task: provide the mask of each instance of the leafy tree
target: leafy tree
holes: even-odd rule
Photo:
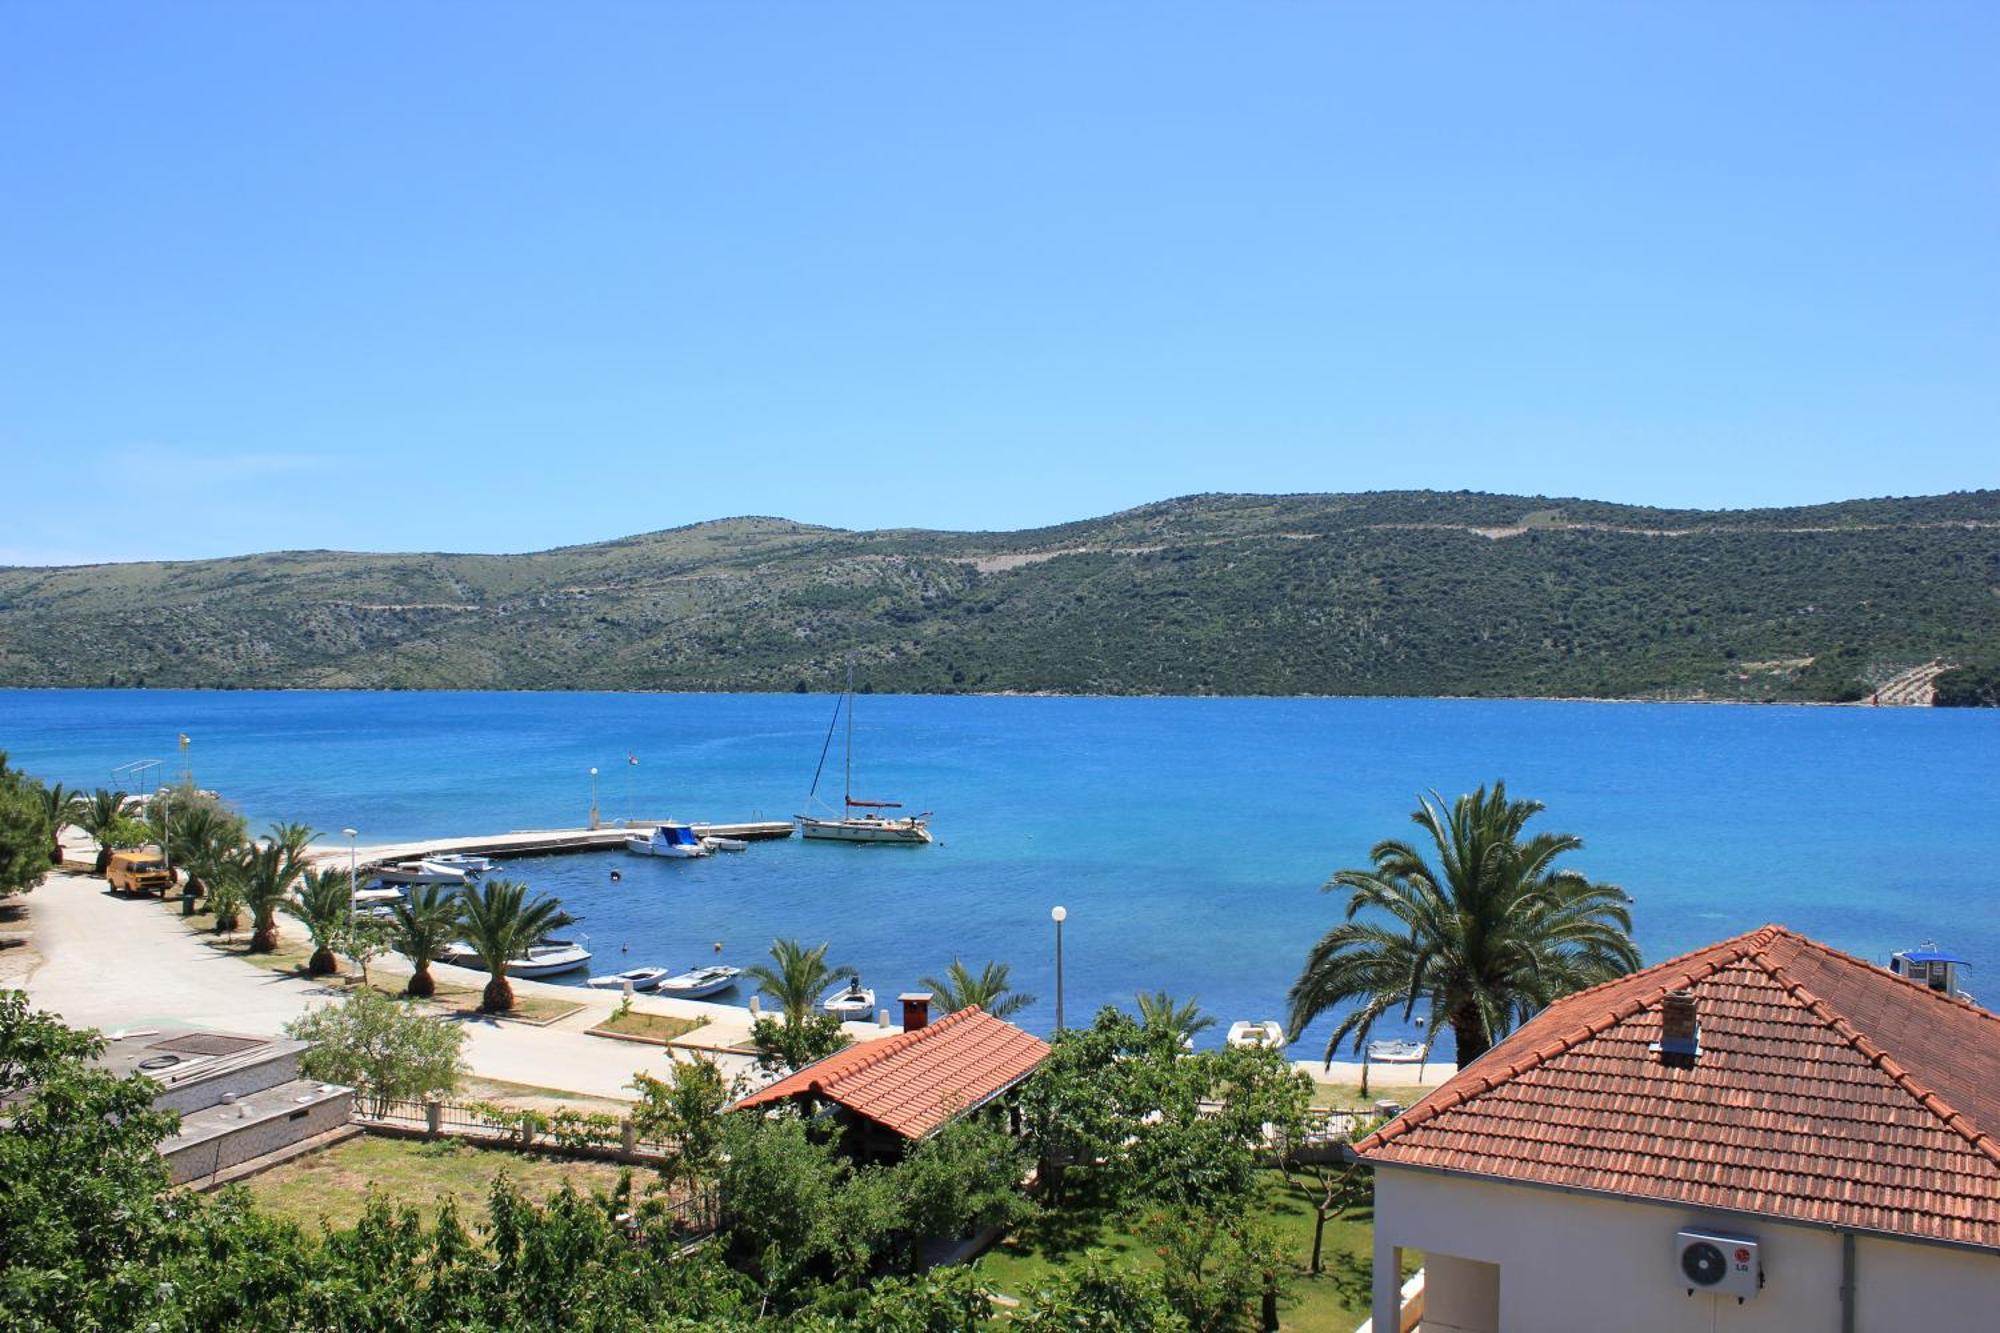
[[[364,1092],[375,1115],[383,1114],[389,1102],[447,1095],[456,1089],[459,1075],[466,1070],[461,1055],[467,1035],[461,1025],[433,1017],[363,986],[336,1003],[314,1007],[285,1026],[286,1035],[313,1045],[301,1058],[301,1068],[307,1077],[353,1086]]]
[[[339,951],[349,958],[364,987],[370,986],[370,963],[390,949],[394,923],[379,916],[350,911],[339,939]]]
[[[430,966],[457,938],[463,924],[463,906],[457,890],[442,885],[430,884],[413,886],[406,898],[392,905],[391,947],[409,961],[413,969],[406,992],[413,997],[426,998],[435,994],[435,982]]]
[[[106,1326],[85,1316],[103,1290],[143,1276],[153,1238],[166,1223],[167,1211],[161,1197],[169,1177],[155,1145],[177,1127],[179,1115],[151,1109],[157,1086],[142,1077],[117,1079],[90,1063],[106,1046],[96,1033],[71,1030],[52,1015],[29,1010],[25,994],[0,991],[0,1105],[6,1105],[7,1129],[0,1133],[0,1310],[8,1327],[46,1328]]]
[[[344,940],[352,919],[352,896],[346,872],[306,870],[300,878],[296,895],[280,901],[281,910],[303,922],[314,948],[306,966],[310,976],[329,975],[339,970],[335,950]]]
[[[814,1139],[797,1117],[742,1114],[728,1118],[719,1185],[721,1208],[719,1237],[731,1263],[769,1294],[781,1294],[816,1264],[826,1264],[833,1242],[836,1197],[851,1168],[830,1143]]]
[[[21,772],[7,766],[5,754],[0,752],[0,897],[27,892],[37,886],[49,870],[52,835],[45,810],[42,786]]]
[[[917,1247],[933,1239],[955,1239],[988,1227],[1009,1227],[1034,1211],[1020,1189],[1026,1166],[1025,1145],[986,1118],[970,1114],[953,1121],[909,1149],[903,1161],[893,1169],[896,1228],[902,1247],[899,1266],[914,1269],[922,1260]]]
[[[825,1013],[809,1013],[798,1024],[762,1015],[753,1022],[751,1036],[759,1067],[769,1073],[789,1072],[801,1068],[846,1046],[850,1040],[837,1016]]]
[[[1136,995],[1135,1000],[1141,1023],[1170,1033],[1183,1044],[1191,1044],[1194,1037],[1216,1025],[1216,1018],[1201,1012],[1197,998],[1178,1003],[1165,990]]]
[[[1298,1160],[1293,1153],[1286,1152],[1281,1159],[1281,1171],[1287,1184],[1314,1213],[1315,1223],[1308,1271],[1316,1277],[1323,1271],[1323,1236],[1326,1223],[1371,1198],[1371,1180],[1356,1167]],[[1383,1122],[1380,1118],[1371,1118],[1355,1128],[1349,1140],[1363,1138]]]
[[[988,963],[975,975],[959,959],[954,958],[943,978],[923,977],[919,984],[933,992],[939,1012],[948,1013],[976,1006],[995,1017],[1005,1019],[1035,1003],[1034,995],[1013,991],[1009,983],[1010,965],[995,961]]]
[[[665,1080],[641,1072],[634,1076],[634,1085],[641,1098],[632,1115],[639,1133],[646,1138],[674,1143],[675,1153],[659,1170],[667,1184],[688,1186],[712,1180],[720,1164],[724,1135],[724,1109],[731,1099],[731,1089],[714,1060],[698,1057],[674,1061]]]
[[[1344,920],[1318,940],[1291,991],[1289,1032],[1293,1040],[1318,1016],[1345,1003],[1358,1005],[1338,1023],[1326,1047],[1327,1062],[1350,1034],[1358,1052],[1382,1014],[1400,1005],[1406,1019],[1421,1001],[1428,1003],[1430,1032],[1451,1025],[1461,1069],[1528,1016],[1557,997],[1631,971],[1638,965],[1625,892],[1554,863],[1583,844],[1574,835],[1543,833],[1523,838],[1525,824],[1544,808],[1538,801],[1508,801],[1504,783],[1457,798],[1447,815],[1436,792],[1411,815],[1433,845],[1435,868],[1411,842],[1386,839],[1372,850],[1373,867],[1338,871],[1325,887],[1350,891]]]
[[[1009,1327],[1025,1333],[1122,1333],[1143,1329],[1158,1333],[1187,1333],[1188,1323],[1168,1300],[1159,1270],[1131,1268],[1094,1250],[1035,1289],[1026,1308],[1015,1316]]]
[[[1276,1239],[1268,1227],[1239,1211],[1217,1212],[1186,1208],[1167,1208],[1147,1215],[1140,1223],[1139,1235],[1155,1248],[1161,1260],[1162,1291],[1166,1301],[1194,1333],[1220,1333],[1240,1327],[1244,1311],[1254,1299],[1263,1301],[1262,1328],[1276,1329],[1286,1263]]]
[[[111,854],[120,847],[115,835],[126,818],[126,809],[131,797],[125,792],[98,788],[85,799],[75,819],[76,825],[96,841],[99,848],[91,873],[99,877],[105,876]]]
[[[459,892],[465,935],[491,976],[483,991],[481,1008],[488,1012],[505,1012],[514,1008],[515,996],[506,974],[509,961],[521,957],[551,931],[572,923],[574,919],[562,910],[559,900],[545,895],[529,900],[526,884],[497,878],[475,888],[469,886]]]
[[[776,939],[770,951],[772,963],[754,965],[745,969],[745,975],[757,982],[761,990],[779,1004],[787,1025],[796,1026],[814,1011],[822,996],[838,981],[858,978],[858,973],[849,966],[831,966],[826,963],[827,942],[808,950],[794,939]]]
[[[38,792],[51,841],[49,860],[50,865],[60,865],[64,859],[60,836],[63,828],[75,822],[81,811],[83,799],[80,793],[72,791],[59,782],[39,787]],[[5,766],[5,755],[0,753],[0,768]]]

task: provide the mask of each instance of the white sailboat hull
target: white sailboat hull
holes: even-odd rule
[[[803,838],[859,843],[904,844],[926,844],[933,841],[924,821],[913,818],[894,820],[864,819],[833,820],[819,819],[801,815],[796,817]]]

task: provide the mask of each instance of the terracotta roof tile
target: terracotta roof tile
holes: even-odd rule
[[[1357,1148],[1364,1159],[1763,1214],[1816,1223],[2000,1249],[2000,1017],[1773,925],[1560,1000]],[[1668,991],[1686,988],[1697,996],[1701,1054],[1693,1069],[1667,1068],[1649,1046],[1660,1038],[1660,1002]]]
[[[923,1138],[960,1113],[986,1101],[1025,1077],[1047,1057],[1050,1048],[1040,1039],[974,1006],[953,1012],[920,1029],[889,1038],[855,1044],[804,1067],[736,1103],[735,1109],[763,1106],[806,1094],[828,1098],[911,1139]]]

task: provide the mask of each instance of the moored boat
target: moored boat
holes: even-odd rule
[[[830,993],[823,1001],[821,1007],[823,1011],[834,1015],[844,1021],[866,1021],[873,1015],[875,1007],[875,992],[871,989],[864,989],[857,977],[845,987]]]
[[[427,859],[400,863],[375,870],[375,878],[384,884],[439,884],[466,885],[472,876],[464,870]]]
[[[847,714],[844,768],[844,792],[842,808],[827,815],[800,814],[795,817],[803,839],[884,845],[921,845],[933,842],[924,814],[898,817],[877,812],[902,809],[901,802],[859,799],[852,796],[852,773],[854,718],[853,670],[850,665],[846,689],[837,704],[807,802],[814,801],[826,753],[843,706]]]
[[[652,991],[669,976],[669,968],[654,966],[644,966],[606,975],[591,977],[586,984],[594,989],[621,990],[629,983],[634,991]]]
[[[1238,1021],[1232,1024],[1227,1034],[1227,1045],[1235,1047],[1267,1047],[1280,1050],[1287,1044],[1282,1024],[1274,1020],[1257,1021]]]
[[[586,967],[593,955],[574,941],[549,939],[529,948],[522,957],[508,960],[507,972],[510,977],[528,979],[558,975]],[[469,944],[461,941],[448,948],[438,961],[477,970],[487,970],[477,951]]]
[[[729,966],[717,965],[695,969],[685,973],[667,978],[658,984],[659,993],[685,999],[697,999],[718,993],[735,985],[741,969]]]
[[[654,827],[649,834],[632,833],[626,837],[625,846],[628,853],[661,857],[687,859],[708,855],[710,850],[687,824],[664,822]]]
[[[1950,997],[1975,1002],[1973,996],[1959,987],[1959,969],[1971,966],[1966,959],[1940,950],[1934,942],[1927,941],[1918,948],[1900,951],[1892,955],[1889,966],[1891,972]]]
[[[708,835],[701,838],[702,845],[711,851],[741,852],[747,850],[749,844],[746,840],[718,835]]]
[[[459,871],[470,876],[478,876],[489,872],[496,868],[498,863],[488,857],[467,853],[444,853],[423,859],[434,866],[439,866]]]

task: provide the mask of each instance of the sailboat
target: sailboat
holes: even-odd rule
[[[900,802],[857,799],[852,795],[853,709],[853,672],[850,664],[846,689],[837,704],[808,800],[814,799],[832,736],[844,705],[847,716],[844,772],[845,776],[843,806],[833,818],[801,814],[796,817],[802,837],[808,839],[877,844],[905,845],[926,844],[933,841],[923,815],[899,816],[880,813],[902,809]]]

